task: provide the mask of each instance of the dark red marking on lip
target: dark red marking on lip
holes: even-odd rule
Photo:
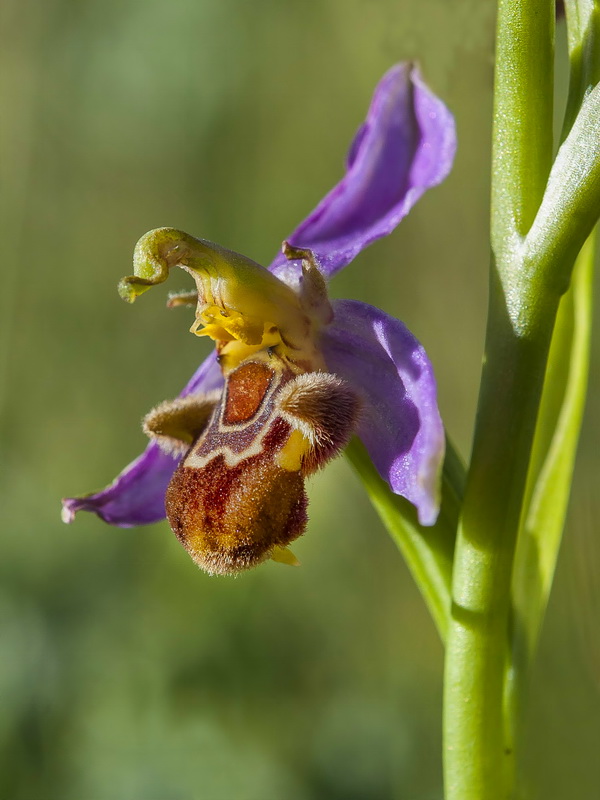
[[[223,412],[223,423],[227,425],[234,425],[249,421],[257,414],[272,381],[274,373],[267,365],[257,362],[251,362],[243,365],[228,376],[225,406]]]

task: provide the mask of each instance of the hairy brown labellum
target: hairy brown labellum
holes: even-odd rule
[[[198,396],[161,404],[145,418],[145,431],[167,451],[176,452],[184,445],[187,451],[172,479],[166,494],[166,513],[172,529],[198,565],[211,574],[232,574],[251,567],[270,557],[281,559],[281,550],[303,533],[307,520],[304,478],[338,453],[347,442],[355,425],[359,406],[356,396],[343,381],[326,373],[294,373],[283,359],[261,352],[228,374],[221,396]]]
[[[243,460],[234,466],[229,466],[221,453],[202,468],[190,468],[181,463],[170,484],[166,496],[167,515],[173,530],[194,560],[209,573],[224,574],[234,573],[251,567],[269,557],[274,547],[285,548],[304,531],[307,519],[307,500],[301,473],[284,470],[276,464],[271,451],[272,443],[268,442],[263,453]]]

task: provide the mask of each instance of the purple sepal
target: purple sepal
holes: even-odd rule
[[[328,368],[346,380],[361,393],[365,404],[359,424],[358,433],[379,473],[390,485],[394,492],[403,496],[416,506],[421,525],[433,525],[439,512],[439,479],[445,448],[444,431],[437,405],[436,384],[432,367],[423,347],[402,323],[374,307],[358,301],[340,300],[333,303],[335,320],[322,334],[321,346]]]
[[[81,510],[94,512],[107,523],[121,527],[130,527],[159,521],[165,517],[164,498],[167,487],[179,460],[161,452],[155,443],[150,443],[142,454],[124,469],[110,485],[100,492],[77,498],[68,498],[63,500],[62,518],[66,522],[72,522],[76,513]],[[213,352],[200,366],[180,395],[184,396],[196,392],[209,392],[223,385],[223,377]]]
[[[312,249],[321,263],[324,274],[329,277],[352,261],[358,253],[374,241],[392,232],[426,190],[442,181],[451,170],[456,146],[456,136],[453,116],[439,98],[435,96],[423,81],[417,67],[411,63],[401,63],[388,71],[377,87],[365,122],[359,129],[349,150],[346,174],[288,239],[292,245]],[[296,282],[299,269],[298,262],[287,262],[283,255],[279,255],[270,267],[280,277],[290,283]]]

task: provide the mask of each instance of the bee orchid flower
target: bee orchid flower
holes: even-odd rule
[[[453,115],[422,81],[417,67],[408,63],[392,67],[377,87],[366,119],[351,144],[345,176],[292,234],[268,269],[237,253],[169,227],[149,232],[139,241],[134,253],[134,275],[120,281],[120,296],[131,302],[151,287],[166,280],[172,266],[184,269],[196,282],[195,292],[171,296],[168,306],[196,305],[193,333],[215,340],[215,351],[199,368],[177,399],[160,404],[145,417],[144,429],[151,440],[145,451],[101,492],[63,501],[63,518],[70,523],[78,510],[92,511],[110,524],[126,527],[155,522],[165,517],[196,563],[211,574],[232,574],[268,559],[294,563],[288,545],[304,531],[307,519],[304,480],[340,452],[355,432],[361,438],[376,468],[394,492],[413,502],[422,525],[434,524],[439,509],[439,480],[444,451],[444,433],[438,409],[433,371],[423,347],[402,323],[375,307],[353,300],[329,301],[326,282],[373,241],[390,233],[425,191],[446,178],[456,150]]]

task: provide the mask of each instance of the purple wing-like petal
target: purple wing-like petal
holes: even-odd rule
[[[167,487],[179,460],[161,452],[155,443],[150,443],[140,456],[125,468],[108,487],[98,493],[76,498],[63,499],[62,517],[65,522],[72,522],[77,511],[81,510],[92,511],[108,523],[122,527],[128,527],[155,522],[165,518],[164,498]],[[197,392],[209,392],[221,386],[224,380],[213,352],[200,366],[182,392],[182,396]]]
[[[333,302],[335,319],[322,335],[321,345],[328,368],[349,382],[362,393],[366,405],[357,431],[380,475],[388,481],[393,491],[405,497],[416,506],[421,524],[432,525],[436,520],[439,508],[439,481],[445,446],[444,432],[437,405],[435,380],[431,365],[423,347],[402,323],[374,307],[357,301],[343,300]]]
[[[376,90],[365,122],[359,129],[350,148],[345,175],[289,238],[291,245],[314,250],[328,278],[346,265],[361,251],[375,240],[391,233],[425,191],[443,180],[451,170],[456,146],[455,126],[452,114],[424,83],[417,67],[410,63],[403,63],[392,68],[381,80]],[[280,254],[270,267],[279,277],[291,283],[298,277],[298,264],[289,262]]]

